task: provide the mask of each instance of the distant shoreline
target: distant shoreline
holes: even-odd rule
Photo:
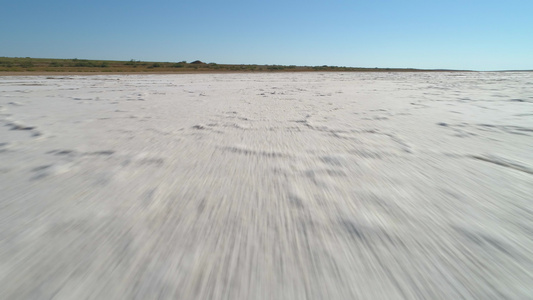
[[[298,73],[374,73],[410,73],[408,72],[419,73],[429,72],[433,73],[438,72],[477,72],[475,71],[452,71],[448,70],[436,71],[431,70],[425,71],[424,70],[410,71],[380,70],[382,71],[257,71],[253,72],[239,71],[208,71],[186,72],[93,72],[89,71],[85,72],[54,72],[32,71],[22,71],[16,72],[0,71],[0,77],[3,76],[58,76],[81,75],[92,75],[96,76],[105,75],[178,75],[211,74],[267,74]]]
[[[20,58],[0,57],[0,76],[56,75],[103,75],[156,74],[214,74],[237,73],[269,73],[292,72],[463,72],[467,70],[425,69],[403,68],[377,68],[330,66],[326,65],[318,66],[272,65],[219,64],[215,63],[206,63],[198,60],[191,62],[149,62],[133,60],[127,61],[119,61],[75,59]]]

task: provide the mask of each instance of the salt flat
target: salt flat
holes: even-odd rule
[[[533,73],[471,73],[321,73],[0,77],[0,299],[529,299],[533,293]]]

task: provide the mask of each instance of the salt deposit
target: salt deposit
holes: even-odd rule
[[[0,299],[527,299],[533,294],[533,73],[470,73],[292,73],[264,74],[56,76],[0,77]]]

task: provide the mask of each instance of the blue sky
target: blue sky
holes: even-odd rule
[[[479,1],[384,0],[378,1],[313,1],[206,0],[184,1],[61,0],[38,1],[18,0],[0,0],[3,15],[0,19],[0,56],[19,57],[65,58],[158,61],[190,61],[198,59],[206,62],[256,64],[330,65],[360,67],[399,67],[491,70],[514,69],[533,69],[533,0]]]

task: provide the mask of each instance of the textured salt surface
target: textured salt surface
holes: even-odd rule
[[[1,77],[0,87],[0,299],[527,299],[533,295],[533,73],[285,73],[273,74],[166,75],[27,77]]]

